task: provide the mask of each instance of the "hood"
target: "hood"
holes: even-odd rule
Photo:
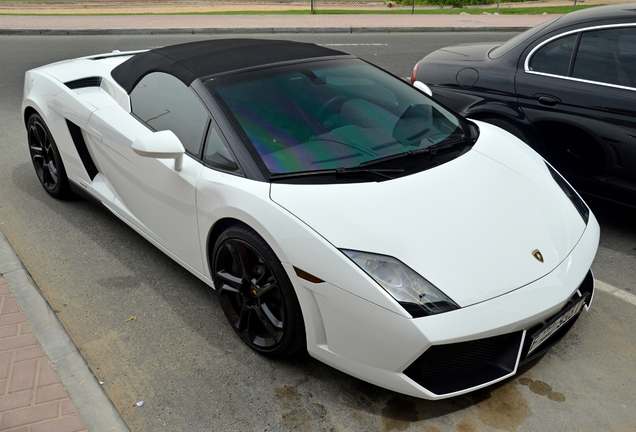
[[[445,164],[419,173],[388,181],[351,184],[313,185],[271,184],[271,199],[303,221],[337,248],[356,250],[392,256],[400,260],[428,280],[463,307],[496,297],[535,281],[550,272],[564,260],[582,236],[586,226],[576,209],[552,178],[541,158],[513,136],[491,125],[479,123],[481,133],[478,141],[469,152]],[[543,264],[532,256],[537,248],[545,258]]]

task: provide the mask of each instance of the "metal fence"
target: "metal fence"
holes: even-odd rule
[[[523,9],[542,8],[548,8],[547,13],[553,9],[554,13],[561,13],[582,8],[600,5],[624,3],[631,2],[624,0],[531,0],[527,1],[521,0],[511,2],[503,0],[311,0],[311,14],[347,13],[383,13],[406,14],[433,13],[458,13],[462,11],[469,13],[497,13],[501,14],[514,13],[524,13]],[[486,2],[486,4],[474,4]]]

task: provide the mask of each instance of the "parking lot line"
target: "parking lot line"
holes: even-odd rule
[[[636,306],[636,295],[632,294],[628,292],[598,280],[596,280],[595,286],[599,290],[613,295],[623,300]]]

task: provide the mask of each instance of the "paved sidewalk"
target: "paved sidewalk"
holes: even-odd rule
[[[551,19],[556,15],[397,15],[361,14],[359,15],[124,15],[102,16],[50,16],[0,15],[0,34],[175,34],[179,33],[198,34],[269,33],[349,33],[372,32],[479,31],[522,31]]]
[[[92,432],[130,432],[127,426],[86,363],[52,309],[34,282],[2,232],[0,230],[0,432],[74,432],[88,430]]]
[[[32,331],[3,277],[0,275],[0,431],[61,432],[87,431],[85,427]]]

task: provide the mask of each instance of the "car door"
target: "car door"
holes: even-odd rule
[[[572,31],[549,39],[526,50],[521,59],[515,84],[520,106],[541,137],[546,147],[548,159],[560,169],[577,177],[592,180],[597,188],[614,190],[609,195],[616,194],[617,200],[626,194],[636,196],[636,95],[636,26],[617,25],[590,28]],[[609,196],[606,191],[598,193]]]
[[[103,145],[96,154],[99,166],[104,170],[110,186],[116,194],[115,211],[141,230],[169,252],[198,272],[203,274],[203,265],[199,243],[196,202],[196,186],[201,173],[204,168],[199,157],[209,122],[209,114],[204,105],[192,90],[176,78],[166,73],[154,72],[143,77],[130,94],[132,117],[130,113],[123,117],[119,106],[111,111],[97,112],[93,121],[95,128],[103,131]],[[140,130],[145,130],[146,137],[154,131],[170,130],[179,138],[185,150],[182,167],[175,170],[175,159],[154,158],[137,154],[131,147],[131,142],[143,134]],[[150,148],[154,145],[152,136],[148,141]],[[109,140],[108,134],[118,134]]]

